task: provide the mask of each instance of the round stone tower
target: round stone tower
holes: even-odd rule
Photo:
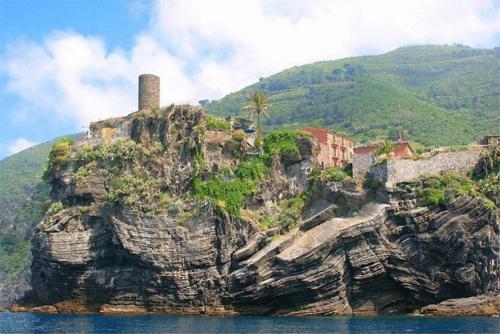
[[[150,110],[155,109],[160,107],[160,79],[158,76],[150,74],[143,74],[139,76],[138,95],[138,110]]]

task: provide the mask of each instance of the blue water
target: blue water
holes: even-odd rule
[[[0,314],[0,333],[68,333],[72,334],[81,333],[194,333],[198,334],[213,333],[363,333],[500,333],[500,318],[446,318],[412,317],[323,317],[306,318],[286,317],[219,317],[197,316],[114,316],[92,315],[51,315],[7,312]]]

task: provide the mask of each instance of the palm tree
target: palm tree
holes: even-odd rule
[[[254,115],[257,114],[257,137],[260,137],[261,132],[261,128],[260,119],[261,113],[264,115],[269,117],[269,107],[271,106],[268,101],[268,97],[266,93],[262,91],[255,91],[249,94],[249,98],[250,96],[250,101],[247,105],[243,106],[243,110],[247,110],[249,118],[253,121]]]

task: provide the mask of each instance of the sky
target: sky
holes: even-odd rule
[[[400,46],[423,44],[462,44],[479,48],[492,48],[500,45],[500,0],[212,0],[0,0],[0,159],[58,136],[85,131],[90,122],[131,113],[137,108],[137,75],[144,73],[153,73],[161,76],[161,104],[180,103],[195,103],[203,99],[217,99],[251,84],[259,79],[290,67],[317,61],[388,52]]]

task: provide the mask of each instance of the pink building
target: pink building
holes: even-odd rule
[[[318,162],[322,168],[333,167],[342,167],[347,164],[352,162],[354,142],[350,137],[341,134],[333,133],[326,129],[321,129],[308,127],[301,130],[308,133],[315,139],[318,150]]]

